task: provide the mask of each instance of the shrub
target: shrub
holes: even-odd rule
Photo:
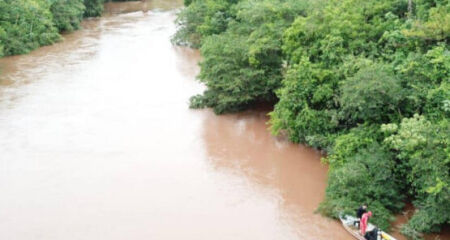
[[[19,1],[11,0],[0,1],[0,27],[3,31],[0,30],[0,41],[3,46],[3,53],[6,55],[14,55],[27,53],[39,47],[40,46],[52,44],[60,39],[60,35],[54,25],[51,13],[47,2],[43,0],[23,0]]]
[[[405,118],[398,127],[387,125],[383,125],[383,130],[390,134],[385,141],[396,153],[398,159],[405,162],[405,166],[403,168],[407,170],[405,175],[410,187],[409,192],[414,198],[414,204],[418,210],[407,224],[406,233],[421,232],[434,232],[439,231],[441,225],[450,221],[450,186],[450,150],[449,146],[450,136],[450,123],[445,119],[437,123],[429,122],[424,116],[416,115],[411,118]]]
[[[216,0],[198,0],[194,1],[186,1],[185,3],[187,7],[182,10],[178,15],[176,22],[179,26],[177,33],[173,37],[172,41],[179,45],[187,45],[192,47],[199,48],[206,37],[224,32],[227,28],[228,22],[233,18],[233,14],[230,8],[238,1]]]
[[[262,1],[241,1],[233,7],[236,20],[230,20],[227,27],[214,34],[210,29],[217,30],[210,21],[204,21],[201,13],[199,20],[200,25],[194,24],[197,30],[192,30],[194,34],[200,34],[198,39],[202,39],[201,44],[201,52],[204,58],[200,64],[201,68],[199,79],[208,87],[202,97],[193,97],[191,106],[202,107],[212,107],[216,113],[225,113],[244,109],[252,104],[260,102],[272,102],[276,100],[274,92],[281,84],[283,65],[281,46],[281,38],[283,31],[293,20],[297,14],[302,14],[306,8],[305,2],[299,2],[295,0],[284,1],[280,0],[266,0]],[[203,1],[195,1],[188,8],[192,8]]]
[[[84,11],[85,11],[85,7],[82,0],[53,0],[50,9],[53,15],[53,19],[55,24],[59,31],[66,31],[70,32],[79,28],[81,20],[82,20]]]
[[[394,121],[397,115],[402,114],[400,103],[404,96],[403,88],[401,87],[399,78],[394,73],[389,65],[375,64],[361,69],[352,77],[346,79],[342,82],[340,87],[341,93],[339,101],[341,106],[341,117],[343,121],[354,123],[380,123]]]
[[[104,4],[104,0],[84,0],[85,9],[84,16],[85,17],[94,17],[101,16],[102,13],[104,9],[103,2]]]
[[[400,193],[401,185],[401,181],[395,176],[395,162],[391,154],[387,151],[379,144],[375,142],[367,147],[358,150],[356,154],[351,157],[343,164],[334,168],[329,173],[329,184],[327,188],[325,200],[321,204],[319,209],[322,213],[336,217],[342,212],[350,213],[354,215],[355,208],[363,203],[368,203],[370,210],[374,212],[373,222],[383,229],[388,229],[392,218],[392,212],[397,212],[401,210],[404,205],[404,195]]]

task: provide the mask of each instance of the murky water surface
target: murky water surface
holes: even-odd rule
[[[169,40],[174,31],[175,8],[180,7],[182,1],[155,1],[107,4],[104,18],[84,21],[82,30],[65,36],[64,42],[39,49],[27,55],[1,59],[0,94],[0,239],[28,240],[33,239],[95,240],[102,239],[183,239],[187,240],[210,239],[257,240],[306,239],[352,239],[336,222],[319,216],[314,211],[323,197],[326,184],[326,167],[320,164],[320,154],[307,148],[276,139],[268,134],[265,113],[258,111],[217,117],[208,110],[196,111],[188,109],[188,100],[191,95],[202,91],[202,86],[194,80],[198,70],[199,55],[197,51],[172,46]]]

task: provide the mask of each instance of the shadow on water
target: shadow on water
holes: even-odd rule
[[[105,17],[85,20],[81,30],[65,35],[62,42],[35,50],[31,54],[0,59],[0,130],[1,175],[0,187],[5,197],[0,200],[0,210],[10,218],[0,220],[0,234],[18,239],[31,239],[36,236],[42,236],[46,239],[322,239],[351,239],[337,222],[313,213],[323,198],[326,185],[327,167],[320,163],[320,154],[312,149],[275,138],[267,131],[267,111],[248,111],[244,113],[218,116],[208,111],[191,111],[187,109],[187,100],[192,93],[201,91],[203,87],[192,82],[198,71],[197,63],[200,58],[199,51],[171,46],[168,37],[175,31],[173,11],[161,12],[182,6],[182,0],[149,0],[141,2],[109,3],[105,5]]]
[[[313,149],[301,145],[289,143],[286,139],[276,138],[270,135],[267,124],[267,111],[248,111],[243,113],[218,116],[208,112],[204,125],[204,131],[203,135],[209,162],[212,168],[219,172],[245,179],[251,187],[260,191],[268,191],[275,195],[281,212],[280,221],[290,226],[300,239],[352,239],[349,235],[345,232],[337,221],[326,219],[319,215],[314,213],[319,204],[323,199],[327,182],[327,167],[320,163],[321,154]],[[394,236],[399,240],[407,240],[404,236],[399,233],[399,227],[410,218],[414,210],[411,205],[405,209],[404,214],[397,216],[397,220],[393,224]],[[432,234],[426,236],[426,240],[439,240],[450,239],[450,230],[447,226],[440,235]]]
[[[328,168],[320,163],[320,153],[312,149],[272,137],[267,129],[266,121],[268,120],[266,112],[258,111],[249,111],[244,113],[220,116],[208,112],[204,125],[204,140],[209,161],[213,169],[244,178],[254,188],[274,193],[280,209],[280,220],[289,226],[300,239],[344,239],[348,236],[335,221],[323,217],[313,213],[324,196]]]

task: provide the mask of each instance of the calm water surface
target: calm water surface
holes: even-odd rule
[[[187,240],[210,239],[257,240],[306,239],[351,239],[336,222],[313,213],[323,197],[326,184],[326,167],[320,164],[320,155],[313,150],[276,139],[267,132],[266,113],[257,111],[217,117],[208,110],[196,111],[188,109],[188,100],[191,95],[201,92],[203,88],[195,79],[198,70],[199,55],[197,51],[172,46],[169,40],[174,31],[175,8],[180,7],[182,1],[159,1],[108,4],[104,18],[84,21],[82,30],[65,36],[65,41],[52,46],[41,48],[28,55],[0,59],[0,188],[0,239],[22,240],[41,239],[87,240],[110,239],[183,239]]]

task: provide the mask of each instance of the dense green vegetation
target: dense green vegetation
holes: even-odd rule
[[[53,15],[53,19],[55,24],[59,31],[72,31],[78,29],[80,25],[81,20],[82,20],[85,9],[85,7],[82,0],[53,0],[50,9]]]
[[[47,1],[41,0],[24,0],[20,1],[12,0],[0,0],[0,45],[3,50],[3,54],[7,55],[22,54],[41,46],[50,44],[60,39],[60,37],[56,28],[54,25],[52,15],[50,11],[50,5]]]
[[[204,93],[191,99],[191,108],[209,107],[218,113],[232,112],[249,108],[262,101],[274,103],[274,109],[270,114],[271,131],[275,134],[285,134],[294,142],[307,144],[326,151],[328,155],[322,160],[329,164],[329,180],[325,199],[319,207],[321,213],[334,217],[343,211],[351,212],[364,201],[374,213],[373,222],[386,229],[395,214],[402,210],[405,202],[412,201],[417,210],[408,223],[403,226],[402,232],[413,239],[419,239],[422,233],[439,232],[442,226],[450,224],[450,51],[450,2],[446,0],[191,0],[185,2],[186,7],[180,12],[177,21],[179,28],[173,39],[175,43],[199,48],[203,56],[199,78],[207,87]]]
[[[84,0],[84,4],[86,8],[84,15],[86,17],[96,17],[101,15],[104,9],[103,4],[104,0]]]
[[[276,98],[273,90],[281,86],[283,63],[281,44],[281,38],[284,31],[294,20],[296,16],[304,15],[307,8],[307,3],[295,0],[285,1],[272,0],[260,1],[217,1],[209,0],[207,1],[195,1],[179,15],[178,23],[186,23],[175,36],[174,40],[180,43],[195,46],[202,45],[201,51],[205,59],[201,62],[202,70],[199,77],[208,87],[204,94],[193,97],[192,104],[196,106],[204,106],[213,107],[217,113],[240,110],[256,102],[273,102]],[[196,16],[196,11],[201,11],[200,16]]]
[[[78,29],[83,16],[98,16],[102,13],[103,7],[103,0],[64,0],[0,0],[0,56],[9,55],[23,54],[44,45],[48,45],[60,40],[61,37],[59,33],[65,31],[72,31]]]

